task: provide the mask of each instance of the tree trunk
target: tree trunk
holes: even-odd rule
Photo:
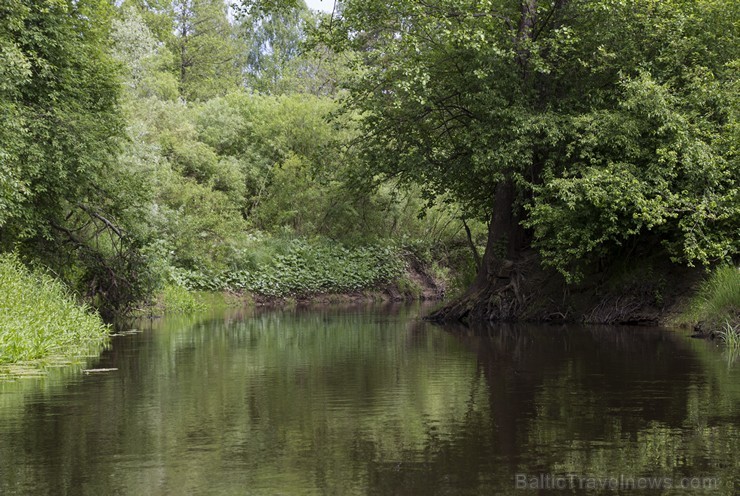
[[[473,291],[481,289],[488,285],[490,280],[498,274],[507,261],[516,258],[517,253],[521,250],[524,237],[524,232],[519,223],[519,219],[514,209],[514,205],[516,198],[516,192],[515,187],[511,179],[507,179],[497,184],[494,196],[494,204],[488,231],[488,237],[484,256],[476,278],[471,288]]]
[[[505,179],[497,184],[494,195],[494,200],[485,253],[474,282],[461,298],[429,316],[429,320],[442,321],[457,321],[466,322],[476,320],[497,320],[508,321],[517,319],[526,299],[522,293],[521,284],[520,256],[525,244],[525,230],[521,227],[515,204],[517,198],[515,185],[511,179]]]
[[[482,265],[482,260],[478,250],[473,239],[471,231],[465,219],[466,218],[461,218],[465,230],[469,246],[475,263],[476,271],[479,271]]]
[[[525,236],[516,207],[517,193],[511,171],[506,171],[504,179],[497,184],[493,196],[493,205],[486,249],[474,283],[461,298],[429,316],[429,320],[442,321],[454,321],[493,320],[506,321],[517,320],[526,303],[527,295],[523,293],[522,282],[522,265],[521,254],[526,243]],[[521,0],[521,18],[518,26],[516,60],[521,69],[521,86],[526,87],[530,82],[529,60],[531,56],[529,42],[533,39],[537,17],[538,0]]]

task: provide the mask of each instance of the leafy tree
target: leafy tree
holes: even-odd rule
[[[121,5],[119,9],[126,17],[130,11],[134,10],[141,18],[150,32],[158,42],[164,44],[169,47],[173,46],[176,34],[173,28],[175,24],[175,4],[174,0],[125,0],[116,3]]]
[[[51,265],[62,275],[112,312],[124,309],[146,293],[146,277],[140,277],[146,262],[140,251],[144,243],[137,228],[137,205],[142,204],[135,179],[122,174],[114,165],[124,127],[118,105],[120,88],[116,64],[107,51],[113,9],[105,2],[86,0],[44,0],[36,2],[3,2],[0,30],[3,76],[0,85],[0,125],[2,137],[0,152],[0,245],[3,250],[17,249],[23,254]]]
[[[5,241],[36,236],[49,237],[53,229],[49,220],[59,218],[64,214],[66,201],[83,197],[102,164],[108,163],[114,145],[108,136],[120,130],[120,120],[115,108],[117,94],[114,67],[102,49],[101,39],[106,35],[104,26],[110,13],[92,2],[49,1],[27,5],[23,2],[5,2],[2,19],[3,67],[2,89],[3,145],[3,215],[1,219]]]
[[[305,23],[310,22],[311,14],[304,4],[300,8],[263,15],[256,13],[246,14],[241,17],[239,25],[247,50],[245,59],[246,85],[260,92],[275,94],[282,94],[289,88],[290,73],[295,73],[305,34]]]
[[[258,92],[272,94],[309,93],[319,96],[334,95],[338,88],[338,82],[346,72],[345,60],[339,57],[315,35],[321,20],[327,15],[311,12],[302,0],[291,2],[243,2],[238,11],[238,28],[246,48],[246,55],[244,59],[245,85]]]
[[[486,253],[476,281],[463,302],[449,311],[452,318],[470,314],[472,307],[481,317],[515,317],[517,305],[493,311],[488,302],[502,298],[520,302],[527,296],[518,293],[516,262],[532,245],[539,248],[542,260],[573,279],[588,260],[613,256],[634,246],[663,247],[676,261],[706,263],[737,255],[739,227],[737,140],[737,6],[717,1],[630,2],[559,0],[492,0],[369,1],[349,0],[324,36],[335,50],[357,54],[347,107],[363,115],[362,147],[368,176],[379,174],[422,185],[428,197],[450,194],[490,223]]]
[[[177,80],[170,70],[174,63],[173,55],[157,39],[147,25],[139,10],[134,7],[128,7],[123,10],[119,19],[114,19],[112,27],[113,55],[115,59],[122,63],[125,69],[124,80],[127,88],[132,96],[140,98],[152,97],[168,100],[173,100],[177,98],[178,94]]]
[[[187,100],[204,100],[214,96],[221,95],[237,86],[239,79],[236,48],[231,24],[229,23],[226,4],[221,0],[174,0],[173,4],[175,36],[172,49],[177,59],[181,95]]]
[[[23,203],[30,194],[27,184],[23,177],[24,165],[20,158],[25,143],[24,126],[21,117],[23,110],[22,92],[32,75],[32,63],[17,40],[22,34],[26,18],[30,15],[30,8],[18,1],[0,3],[0,52],[2,59],[0,66],[0,162],[2,166],[0,170],[0,226],[7,224],[9,220],[20,217]],[[0,231],[1,241],[8,236]]]

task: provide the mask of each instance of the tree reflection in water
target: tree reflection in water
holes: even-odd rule
[[[660,329],[538,326],[495,326],[476,329],[435,327],[419,319],[420,309],[406,306],[359,307],[233,312],[148,322],[141,333],[118,338],[94,367],[119,369],[100,376],[69,375],[36,382],[0,384],[0,493],[149,494],[527,494],[514,488],[514,474],[570,474],[600,476],[717,476],[727,484],[713,494],[734,494],[730,482],[737,483],[740,385],[738,367],[730,367],[711,345]]]

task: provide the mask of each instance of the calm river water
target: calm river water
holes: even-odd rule
[[[689,339],[684,333],[657,329],[562,326],[498,326],[472,331],[436,327],[419,320],[420,307],[366,306],[359,307],[249,313],[231,312],[142,323],[139,333],[114,338],[110,349],[87,367],[118,369],[85,375],[73,370],[58,370],[46,378],[0,383],[0,494],[149,495],[284,495],[585,494],[735,494],[740,484],[740,364],[711,343]]]

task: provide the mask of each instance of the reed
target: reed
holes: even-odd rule
[[[85,305],[78,302],[65,286],[55,278],[39,270],[32,271],[25,267],[15,254],[0,255],[0,365],[24,363],[35,365],[43,364],[44,360],[72,359],[99,353],[108,338],[110,329],[95,312]]]

